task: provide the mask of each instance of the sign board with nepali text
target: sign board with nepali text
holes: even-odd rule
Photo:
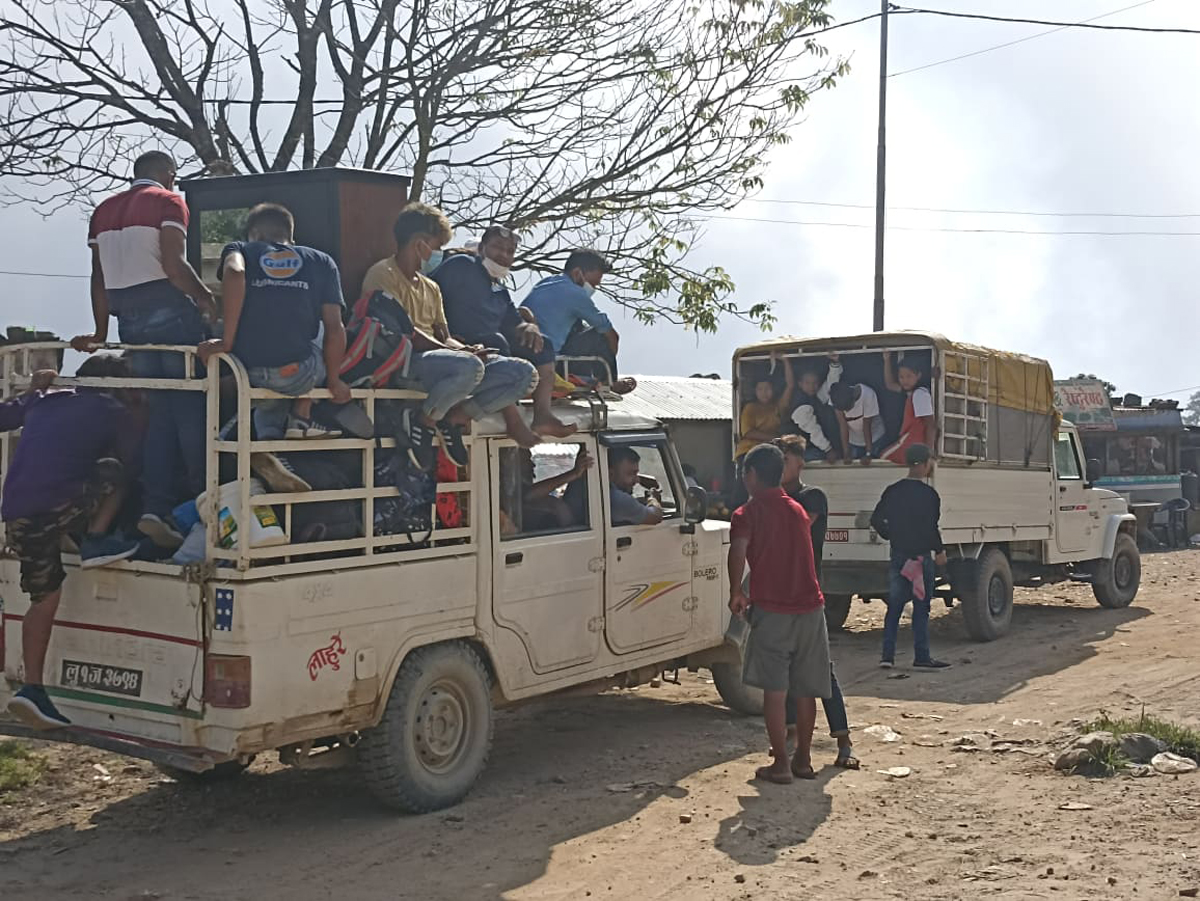
[[[1075,379],[1054,382],[1055,404],[1066,419],[1074,424],[1082,431],[1116,431],[1117,427],[1111,406],[1108,391],[1105,385],[1100,380]]]

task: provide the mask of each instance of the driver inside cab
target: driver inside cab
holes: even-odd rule
[[[641,485],[646,486],[647,480],[641,477],[639,471],[640,457],[632,447],[615,447],[608,450],[610,508],[612,525],[654,525],[663,521],[664,513],[660,498],[648,494],[643,501],[634,496],[634,491]]]

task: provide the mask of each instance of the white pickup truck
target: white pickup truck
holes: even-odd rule
[[[735,395],[745,401],[757,380],[772,376],[772,355],[801,370],[811,367],[824,376],[834,353],[843,367],[842,382],[868,384],[878,392],[888,435],[898,433],[905,398],[885,389],[883,353],[915,357],[929,375],[938,435],[935,450],[939,462],[931,481],[941,496],[941,531],[949,553],[948,578],[938,591],[945,599],[958,598],[968,634],[976,640],[994,640],[1007,631],[1013,614],[1013,586],[1037,586],[1068,579],[1091,582],[1097,602],[1107,607],[1126,607],[1136,595],[1140,579],[1140,559],[1135,539],[1135,520],[1117,493],[1092,486],[1094,470],[1085,459],[1077,430],[1054,410],[1052,373],[1046,361],[954,342],[934,333],[892,332],[837,338],[772,340],[739,349],[734,356]],[[830,507],[822,574],[830,627],[841,627],[855,595],[867,600],[887,597],[889,545],[870,526],[871,515],[886,486],[905,475],[905,468],[878,459],[869,465],[810,462],[804,480],[827,491]]]
[[[397,492],[367,477],[352,489],[254,497],[254,505],[273,504],[290,537],[288,544],[253,547],[251,529],[238,529],[235,545],[223,548],[209,527],[205,562],[191,565],[128,562],[82,571],[72,558],[47,661],[47,690],[74,726],[37,737],[97,746],[154,761],[173,774],[211,777],[238,774],[256,754],[277,750],[284,762],[307,768],[356,762],[366,783],[386,804],[403,811],[427,811],[453,804],[466,794],[485,766],[491,741],[494,708],[580,685],[633,686],[679,668],[711,667],[731,703],[752,712],[757,700],[741,686],[738,652],[724,638],[729,619],[725,567],[729,524],[705,521],[704,491],[687,488],[671,438],[655,418],[621,412],[620,404],[573,402],[555,411],[580,429],[556,455],[571,460],[581,446],[599,463],[572,487],[572,512],[553,524],[523,514],[530,478],[551,474],[545,447],[527,457],[505,436],[501,420],[479,422],[469,440],[470,464],[437,490],[455,501],[462,521],[438,524],[427,541],[410,545],[402,536],[374,534],[372,504]],[[362,473],[373,474],[377,455],[393,453],[391,439],[252,442],[242,427],[237,441],[217,441],[219,373],[235,378],[240,422],[247,423],[250,399],[274,396],[248,386],[244,369],[230,357],[203,379],[169,383],[125,379],[120,384],[152,391],[169,387],[205,392],[209,402],[209,493],[218,498],[218,457],[236,462],[241,511],[251,507],[250,454],[258,450],[298,456],[330,451],[353,455]],[[656,479],[665,518],[658,525],[612,525],[608,450],[622,447],[637,450],[642,474]],[[0,710],[23,675],[19,633],[30,600],[20,591],[17,561],[0,559],[0,656],[7,685],[0,681]],[[305,504],[348,501],[364,512],[358,536],[300,544],[290,525]],[[21,392],[28,383],[28,347],[2,349],[2,397]],[[373,421],[379,401],[413,399],[412,392],[355,390]],[[0,721],[0,734],[33,735],[23,726]],[[15,435],[4,435],[0,461],[9,461]],[[216,501],[201,511],[215,522]]]

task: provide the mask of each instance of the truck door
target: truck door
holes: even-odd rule
[[[665,433],[614,434],[602,435],[604,512],[607,521],[605,631],[608,646],[616,653],[623,654],[680,639],[690,632],[694,606],[691,569],[695,545],[692,535],[681,533],[683,488]],[[622,456],[628,459],[630,452],[636,456],[639,476],[652,478],[659,486],[654,491],[640,484],[632,489],[635,499],[657,492],[665,515],[662,522],[655,525],[630,524],[613,506],[628,507],[628,498],[619,497],[610,462]]]
[[[542,674],[594,661],[601,647],[604,578],[603,507],[599,500],[600,480],[596,467],[574,469],[582,451],[595,460],[595,440],[587,436],[557,444],[542,444],[529,452],[504,439],[489,442],[493,505],[493,614],[496,624],[517,634],[526,648],[533,671]]]
[[[1088,506],[1088,496],[1084,478],[1084,469],[1076,435],[1072,432],[1064,430],[1058,434],[1055,444],[1056,491],[1055,496],[1055,530],[1057,547],[1060,552],[1069,553],[1085,551],[1090,547],[1094,521]]]

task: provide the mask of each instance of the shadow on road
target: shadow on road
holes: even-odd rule
[[[384,811],[360,784],[353,769],[328,772],[254,769],[229,783],[199,788],[164,782],[96,811],[86,832],[63,826],[0,845],[0,885],[5,895],[18,890],[41,899],[79,895],[101,898],[155,897],[209,899],[306,899],[318,897],[456,899],[496,899],[543,876],[555,848],[576,838],[637,817],[658,798],[687,798],[681,779],[763,748],[761,721],[734,716],[713,700],[674,704],[643,693],[623,692],[591,697],[564,698],[500,713],[491,763],[473,794],[461,805],[434,815],[402,817]],[[611,853],[650,854],[650,848],[619,848]]]
[[[847,694],[901,700],[948,702],[958,704],[986,704],[1001,699],[1039,677],[1064,671],[1098,654],[1104,642],[1113,639],[1119,629],[1153,613],[1137,606],[1116,610],[1093,606],[1066,606],[1027,601],[1016,604],[1010,632],[998,641],[985,643],[973,642],[966,637],[959,609],[945,610],[940,600],[935,602],[930,628],[933,655],[954,665],[951,669],[939,671],[912,670],[911,632],[907,611],[900,630],[895,671],[878,670],[882,625],[833,634],[831,646],[840,681]],[[882,604],[873,603],[879,614],[882,620]]]

